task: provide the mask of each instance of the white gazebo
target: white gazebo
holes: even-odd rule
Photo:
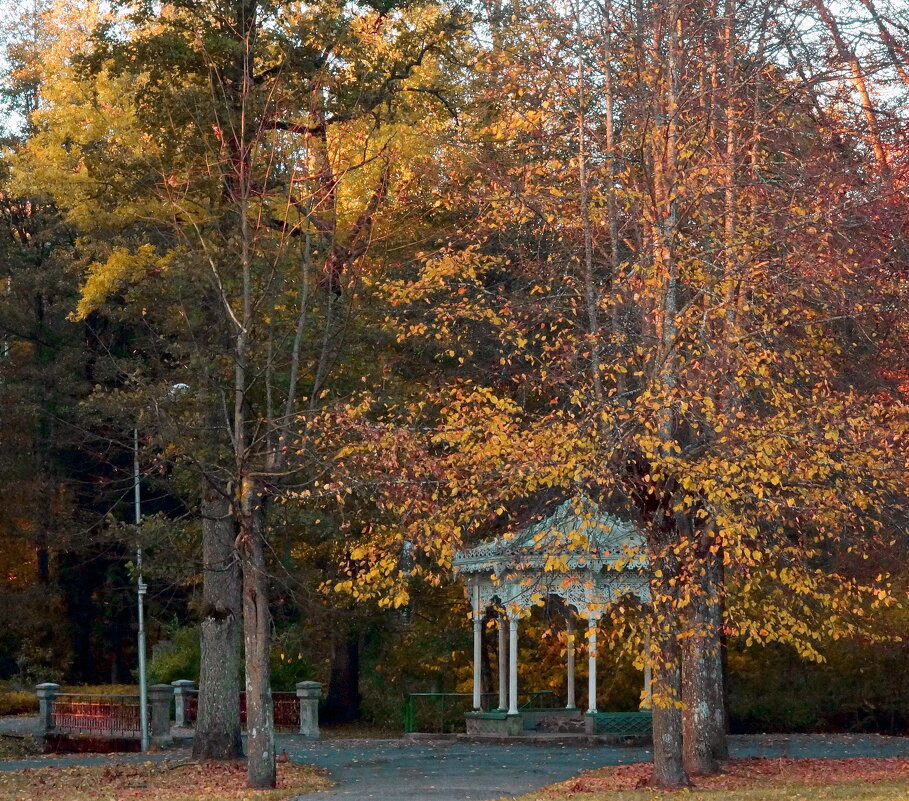
[[[597,625],[608,605],[631,594],[644,603],[650,602],[649,579],[643,536],[632,523],[600,509],[586,497],[582,496],[561,503],[552,514],[521,530],[457,552],[453,559],[453,570],[463,578],[473,614],[473,710],[481,713],[481,671],[483,618],[491,607],[498,610],[499,712],[518,721],[518,629],[520,619],[550,596],[562,599],[567,607],[567,710],[575,710],[575,662],[572,611],[587,621],[589,671],[588,714],[597,714],[596,687]],[[645,698],[649,698],[650,671],[645,659]],[[517,735],[521,727],[513,723],[502,730]]]

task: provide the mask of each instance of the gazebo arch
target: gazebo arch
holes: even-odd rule
[[[481,668],[483,619],[490,607],[498,608],[499,711],[512,718],[518,718],[518,629],[520,619],[548,595],[562,599],[568,608],[567,681],[566,709],[575,710],[573,622],[570,611],[587,620],[589,674],[587,714],[596,716],[597,625],[608,605],[631,594],[644,603],[650,603],[649,579],[644,537],[632,523],[599,508],[588,497],[580,496],[563,502],[550,515],[513,534],[498,537],[457,552],[452,561],[454,572],[462,578],[473,613],[473,712],[481,712]],[[650,670],[645,658],[645,700],[650,698]],[[519,733],[520,727],[513,724],[507,727],[508,733]]]

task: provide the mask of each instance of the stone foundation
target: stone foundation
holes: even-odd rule
[[[503,711],[493,711],[489,712],[469,712],[465,714],[466,726],[466,734],[473,736],[518,736],[522,734],[523,727],[521,715],[509,715]]]

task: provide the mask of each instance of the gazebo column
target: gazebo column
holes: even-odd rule
[[[590,617],[588,620],[588,691],[588,714],[597,713],[597,664],[596,660],[597,654],[597,633],[598,617]]]
[[[508,651],[509,661],[509,698],[508,715],[518,715],[518,619],[515,614],[514,616],[509,616],[509,647]]]
[[[506,629],[507,619],[503,614],[499,614],[498,619],[498,685],[499,699],[498,708],[503,711],[508,709],[508,685],[509,677],[508,673],[509,669],[508,656],[508,633]]]
[[[482,645],[482,628],[483,624],[482,615],[483,611],[480,600],[480,589],[479,584],[474,584],[472,596],[473,622],[473,693],[472,706],[475,711],[481,710]]]
[[[568,612],[566,632],[567,633],[566,642],[567,681],[566,690],[566,709],[572,710],[576,708],[575,673],[575,644],[574,621]]]
[[[473,708],[476,712],[481,709],[482,641],[482,632],[483,622],[481,617],[475,614],[473,623]]]

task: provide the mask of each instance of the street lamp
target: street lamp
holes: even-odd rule
[[[136,556],[137,590],[138,640],[141,752],[149,751],[148,716],[148,694],[146,660],[146,639],[144,615],[144,603],[147,587],[143,580],[142,569],[142,556],[141,539],[137,543]],[[135,523],[138,531],[141,524],[141,505],[138,428],[134,428],[133,446],[134,510]],[[189,385],[181,382],[172,385],[168,393],[170,399],[175,400],[186,391],[190,389]]]

